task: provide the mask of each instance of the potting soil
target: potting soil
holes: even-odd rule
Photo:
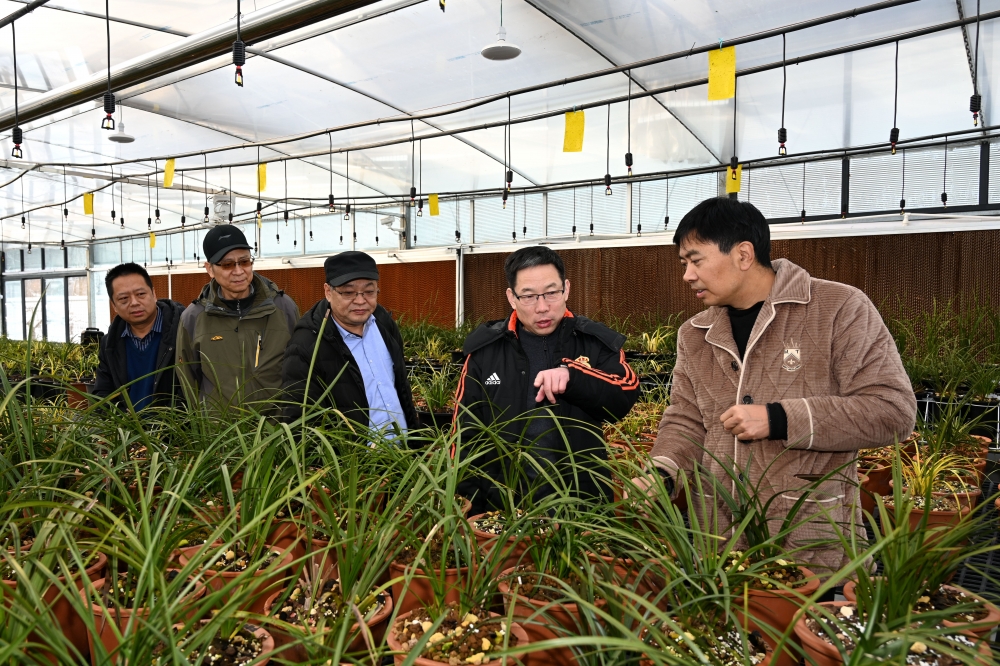
[[[282,621],[314,631],[321,625],[328,624],[339,617],[346,607],[339,579],[325,579],[314,593],[313,588],[300,582],[293,588],[286,601],[278,608],[272,609],[272,615]],[[371,602],[364,606],[359,606],[359,611],[367,621],[385,607],[386,598],[383,593],[374,594]],[[362,601],[356,598],[355,603]]]
[[[493,655],[505,649],[503,641],[507,638],[506,621],[502,618],[489,618],[488,613],[480,609],[475,609],[469,613],[460,613],[455,606],[448,606],[444,618],[429,639],[420,656],[456,666],[460,664],[484,665],[500,660]],[[433,629],[433,620],[426,609],[418,609],[405,619],[397,620],[393,627],[403,647],[413,648],[425,633]],[[516,636],[510,633],[507,647],[515,647],[518,643]]]
[[[708,627],[702,624],[693,624],[689,621],[683,624],[688,627],[682,635],[669,625],[661,626],[661,631],[671,642],[663,646],[649,634],[645,641],[651,646],[678,658],[691,658],[695,661],[701,661],[690,644],[694,643],[702,652],[715,658],[711,663],[723,666],[743,666],[747,663],[758,664],[765,660],[770,649],[765,642],[762,635],[756,630],[746,634],[746,651],[740,630],[724,627]]]
[[[244,666],[254,661],[262,650],[262,640],[245,628],[241,628],[232,638],[218,636],[213,639],[207,648],[204,662],[217,666]],[[192,663],[196,662],[201,654],[199,650],[192,650],[187,656]],[[154,650],[154,656],[162,653],[167,647],[162,645]],[[153,662],[154,666],[158,666],[161,660],[157,657]]]
[[[236,544],[232,546],[224,547],[218,558],[213,561],[209,568],[215,571],[239,573],[247,570],[253,559],[242,544]],[[272,550],[267,553],[256,570],[263,571],[281,556],[281,552]]]

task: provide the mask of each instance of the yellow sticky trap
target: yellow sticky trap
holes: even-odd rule
[[[585,117],[585,113],[582,111],[573,111],[565,113],[565,128],[563,152],[582,152],[583,148]]]
[[[439,216],[439,199],[437,194],[430,194],[428,198],[429,210],[430,216]]]
[[[726,190],[727,194],[736,193],[740,192],[742,177],[742,164],[737,166],[734,179],[734,173],[731,167],[727,167],[726,176]]]
[[[165,167],[163,185],[166,188],[171,188],[173,183],[175,164],[175,159],[168,159],[166,162]]]
[[[708,101],[729,99],[735,97],[736,85],[736,57],[735,46],[708,51],[709,68],[708,79]]]
[[[85,193],[83,196],[83,206],[85,215],[94,215],[94,193]]]
[[[262,163],[258,165],[257,175],[258,187],[258,192],[263,192],[266,188],[266,163]]]
[[[156,244],[156,236],[154,232],[150,232],[149,235],[150,249],[155,248]]]

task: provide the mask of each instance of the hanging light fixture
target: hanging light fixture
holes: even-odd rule
[[[204,165],[204,221],[205,224],[209,223],[210,219],[210,209],[208,203],[208,192],[207,169],[207,154],[203,153]]]
[[[779,146],[778,153],[781,157],[787,155],[787,150],[785,145],[787,140],[787,131],[785,127],[785,106],[787,82],[786,59],[786,36],[783,32],[782,37],[783,42],[782,59],[783,87],[782,92],[781,126],[778,131],[778,138]]]
[[[638,195],[637,199],[638,207],[637,216],[638,220],[637,229],[637,236],[641,236],[642,229],[641,220],[642,220],[641,213],[641,200],[642,202],[641,191],[642,181],[638,181]]]
[[[632,81],[630,69],[627,74],[628,78],[627,118],[627,151],[625,155],[625,162],[627,169],[628,177],[632,176],[633,157],[631,151],[631,93]]]
[[[243,87],[244,83],[242,71],[242,67],[245,63],[246,59],[246,45],[241,39],[241,23],[240,0],[237,0],[236,27],[236,40],[233,44],[233,63],[236,67],[235,74],[235,82],[237,86]]]
[[[160,210],[158,200],[159,190],[158,167],[157,162],[158,161],[154,160],[154,174],[157,178],[156,192],[156,196],[155,221],[156,224],[161,224]]]
[[[151,200],[150,183],[150,179],[147,174],[147,227],[151,232],[152,224],[151,208],[152,206]]]
[[[894,96],[894,113],[893,126],[890,132],[891,153],[896,155],[896,147],[899,137],[899,130],[897,126],[898,90],[898,66],[899,44],[898,39],[895,43],[895,73]]]
[[[666,191],[664,226],[664,231],[666,231],[669,225],[670,220],[669,211],[669,175],[665,179],[665,193]]]
[[[109,4],[110,0],[106,0],[106,21],[107,43],[108,88],[103,97],[103,105],[106,116],[103,120],[101,126],[104,130],[115,130],[115,123],[113,117],[115,110],[116,99],[111,89],[111,60],[110,51],[111,47],[110,32],[110,19]]]
[[[124,209],[124,181],[120,183],[119,188],[120,205],[122,209],[122,214],[119,219],[120,226],[123,230],[125,226]],[[113,192],[112,197],[113,199]]]
[[[571,233],[575,236],[577,232],[576,217],[576,186],[573,189],[573,212]]]
[[[610,173],[610,103],[607,107],[607,139],[606,162],[606,166],[607,172],[604,177],[605,191],[605,196],[610,196],[613,194],[611,186],[612,179]]]
[[[417,202],[417,211],[416,213],[417,217],[422,217],[423,211],[423,199],[422,195],[423,191],[422,186],[422,140],[419,144],[419,155],[418,178],[420,193]],[[414,242],[416,242],[416,232],[414,227]]]
[[[509,94],[507,95],[508,107],[508,118],[506,138],[507,144],[507,169],[505,174],[506,184],[506,190],[511,190],[513,178],[512,161],[512,136],[511,113],[511,99]]]
[[[185,226],[186,220],[186,201],[184,179],[184,171],[181,171],[181,181],[182,203],[182,213],[180,221],[182,230]]]
[[[12,131],[12,139],[14,146],[12,150],[12,157],[20,159],[24,156],[21,147],[23,140],[23,132],[19,125],[18,114],[18,86],[17,63],[16,37],[15,22],[11,22],[12,32],[13,59],[14,67],[14,95],[15,117],[15,124]]]
[[[801,217],[800,222],[805,223],[806,213],[805,197],[806,193],[806,162],[803,162],[802,187],[802,204]],[[748,200],[749,198],[749,171],[748,173]]]
[[[737,155],[737,100],[736,79],[734,79],[734,90],[733,99],[734,103],[733,130],[733,153],[730,161],[731,173],[731,177],[733,180],[737,180],[737,169],[739,166],[739,161]]]
[[[416,198],[417,192],[415,175],[416,167],[416,163],[414,133],[413,121],[412,118],[410,122],[411,126],[411,177],[410,200],[410,207],[413,208],[416,204]]]
[[[981,112],[982,99],[978,89],[978,50],[980,38],[980,0],[977,0],[976,38],[975,52],[973,66],[973,78],[974,90],[970,100],[970,110],[972,114],[974,126],[978,126],[979,117]]]
[[[346,200],[345,209],[345,214],[343,218],[345,220],[350,220],[351,208],[349,197],[349,186],[350,182],[349,177],[349,151],[346,152],[345,169],[345,183],[346,193],[345,202]]]
[[[61,221],[61,227],[60,234],[61,232],[60,247],[65,248],[64,232],[65,224],[68,223],[68,215],[69,217],[68,205],[67,175],[65,166],[63,166],[64,176],[64,202],[63,217]]]
[[[503,1],[500,1],[500,26],[497,35],[497,41],[485,47],[481,51],[481,55],[487,59],[497,61],[509,60],[515,58],[520,55],[521,49],[516,45],[506,42],[506,31],[503,25]],[[443,11],[443,0],[441,6]]]
[[[947,190],[947,169],[948,147],[948,137],[945,135],[944,148],[943,173],[943,181],[941,197],[942,206],[946,208],[948,199]]]
[[[902,175],[901,198],[899,203],[900,211],[900,215],[904,214],[906,205],[905,194],[905,176],[906,156],[905,147],[902,151]]]
[[[333,191],[333,171],[332,158],[333,154],[332,141],[332,133],[328,132],[328,137],[330,146],[329,157],[329,173],[330,185],[328,201],[329,210],[330,214],[335,212],[335,201]]]

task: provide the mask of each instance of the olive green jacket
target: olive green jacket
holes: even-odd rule
[[[177,337],[177,369],[187,397],[213,403],[220,408],[252,402],[274,401],[281,387],[281,364],[285,349],[299,317],[296,303],[268,279],[255,273],[252,281],[255,297],[251,306],[244,312],[232,310],[222,303],[215,279],[206,285],[199,296],[183,312]]]

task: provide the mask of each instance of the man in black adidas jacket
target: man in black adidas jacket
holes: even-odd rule
[[[499,426],[503,440],[528,446],[530,455],[551,471],[560,474],[567,487],[579,497],[598,501],[609,496],[607,480],[595,459],[606,459],[601,423],[618,421],[628,413],[638,397],[639,380],[625,361],[622,346],[626,337],[599,323],[572,314],[566,307],[570,288],[560,256],[546,246],[519,249],[506,260],[507,296],[513,311],[508,319],[485,323],[468,336],[464,346],[466,358],[457,393],[454,427],[459,431],[464,451],[469,453],[484,426]],[[472,499],[474,513],[501,506],[498,483],[509,487],[518,484],[518,494],[530,489],[536,500],[554,492],[532,464],[523,465],[513,480],[509,456],[488,444],[490,451],[476,461],[481,475],[463,482],[460,491]]]
[[[388,311],[377,303],[379,274],[375,262],[367,253],[350,251],[330,257],[325,262],[326,283],[324,289],[325,296],[301,317],[286,348],[282,366],[283,417],[287,422],[300,418],[307,379],[309,386],[308,406],[314,406],[330,385],[335,384],[319,407],[338,409],[353,422],[379,429],[391,428],[394,421],[402,430],[419,426],[403,356],[403,342],[397,325]],[[312,356],[318,344],[314,364]]]

